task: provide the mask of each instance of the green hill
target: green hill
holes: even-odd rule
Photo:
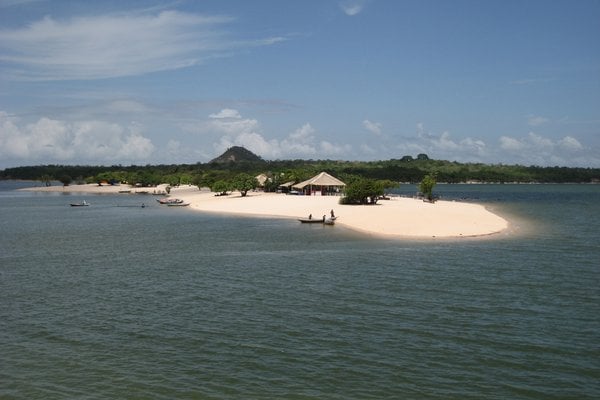
[[[224,164],[228,163],[251,162],[263,162],[262,158],[258,156],[252,152],[248,150],[243,147],[237,146],[233,146],[225,151],[223,154],[215,158],[208,163]]]

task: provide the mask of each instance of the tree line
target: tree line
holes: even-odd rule
[[[424,155],[419,155],[418,159],[408,156],[398,159],[379,161],[300,160],[242,161],[223,163],[212,163],[130,166],[114,165],[108,166],[60,165],[27,166],[10,168],[0,171],[0,179],[37,180],[47,182],[58,181],[72,183],[125,183],[142,186],[153,186],[164,182],[174,186],[185,184],[212,187],[217,181],[230,182],[241,173],[251,175],[266,174],[269,178],[265,190],[271,190],[286,182],[298,182],[309,178],[320,172],[325,171],[348,183],[360,179],[398,182],[403,183],[420,183],[426,175],[435,174],[437,182],[456,183],[472,182],[495,183],[600,183],[600,168],[547,167],[495,164],[469,163],[429,159]]]

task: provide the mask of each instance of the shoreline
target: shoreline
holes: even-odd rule
[[[381,200],[375,205],[338,205],[339,196],[295,196],[282,194],[258,192],[249,192],[245,198],[236,193],[226,196],[216,196],[209,192],[172,190],[171,195],[190,203],[191,208],[198,211],[240,215],[296,219],[312,214],[314,218],[320,218],[324,215],[329,216],[332,209],[337,217],[335,224],[359,233],[374,237],[391,239],[396,238],[465,238],[486,237],[503,232],[509,227],[508,221],[486,209],[483,205],[478,204],[439,200],[434,204],[411,198],[393,197],[389,200]]]
[[[401,197],[392,197],[388,200],[381,200],[375,205],[338,205],[339,196],[300,196],[260,192],[249,192],[244,198],[237,192],[224,196],[215,196],[214,192],[202,191],[195,186],[186,186],[171,189],[170,197],[179,198],[190,204],[189,208],[195,211],[216,213],[232,215],[294,219],[302,218],[312,214],[313,218],[318,219],[334,210],[337,217],[335,224],[361,234],[373,237],[389,239],[450,238],[474,238],[487,237],[506,231],[509,227],[508,221],[479,204],[440,200],[435,203],[430,203],[417,199]],[[29,191],[104,194],[118,194],[124,191],[131,193],[160,193],[164,191],[164,187],[150,188],[131,188],[126,185],[105,185],[89,184],[85,185],[38,187],[19,189]]]

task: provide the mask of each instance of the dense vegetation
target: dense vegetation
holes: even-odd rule
[[[167,183],[172,185],[189,184],[212,187],[217,181],[230,182],[242,172],[254,176],[263,173],[271,178],[266,185],[266,190],[273,190],[283,183],[292,181],[297,182],[307,179],[323,170],[350,184],[356,179],[385,180],[400,182],[420,183],[426,175],[434,174],[437,182],[458,183],[464,182],[577,183],[600,183],[600,168],[545,167],[497,164],[463,163],[430,159],[422,153],[415,158],[408,156],[402,158],[381,161],[291,160],[266,161],[257,156],[249,157],[247,149],[243,149],[238,155],[222,156],[208,163],[163,165],[127,166],[115,165],[111,166],[51,165],[14,167],[0,171],[0,179],[15,179],[70,182],[69,183],[123,182],[145,186]]]

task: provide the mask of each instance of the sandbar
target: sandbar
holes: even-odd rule
[[[237,191],[225,196],[218,196],[206,190],[202,191],[194,186],[185,186],[171,189],[170,196],[182,199],[190,204],[189,208],[199,211],[234,215],[257,216],[296,219],[312,214],[313,218],[320,218],[324,215],[329,216],[332,209],[337,217],[335,226],[342,226],[369,236],[391,238],[444,238],[481,237],[495,234],[505,231],[509,225],[507,220],[490,211],[480,204],[439,200],[434,203],[425,202],[419,199],[400,197],[392,197],[388,200],[380,200],[376,205],[340,205],[340,196],[313,196],[291,195],[250,191],[244,198]],[[60,192],[111,193],[143,191],[153,193],[154,188],[130,188],[124,185],[102,185],[84,185],[37,187],[24,189],[29,190]],[[163,190],[156,187],[157,192]]]
[[[58,185],[50,186],[37,186],[22,188],[17,190],[26,191],[53,192],[54,193],[78,193],[101,194],[134,193],[145,194],[156,194],[165,193],[165,190],[168,185],[165,184],[150,188],[146,187],[132,187],[129,185],[89,184],[83,184],[79,185],[60,186]]]
[[[306,217],[310,214],[315,218],[320,218],[324,215],[329,216],[332,209],[337,217],[335,224],[373,236],[386,237],[450,238],[455,237],[479,237],[500,233],[508,228],[508,221],[486,209],[483,205],[470,203],[451,201],[424,202],[419,199],[399,197],[392,197],[388,200],[381,200],[375,205],[339,205],[340,196],[301,196],[259,192],[250,192],[244,197],[235,192],[227,196],[216,196],[212,193],[180,188],[171,190],[171,195],[186,200],[193,209],[215,213],[293,218]]]

